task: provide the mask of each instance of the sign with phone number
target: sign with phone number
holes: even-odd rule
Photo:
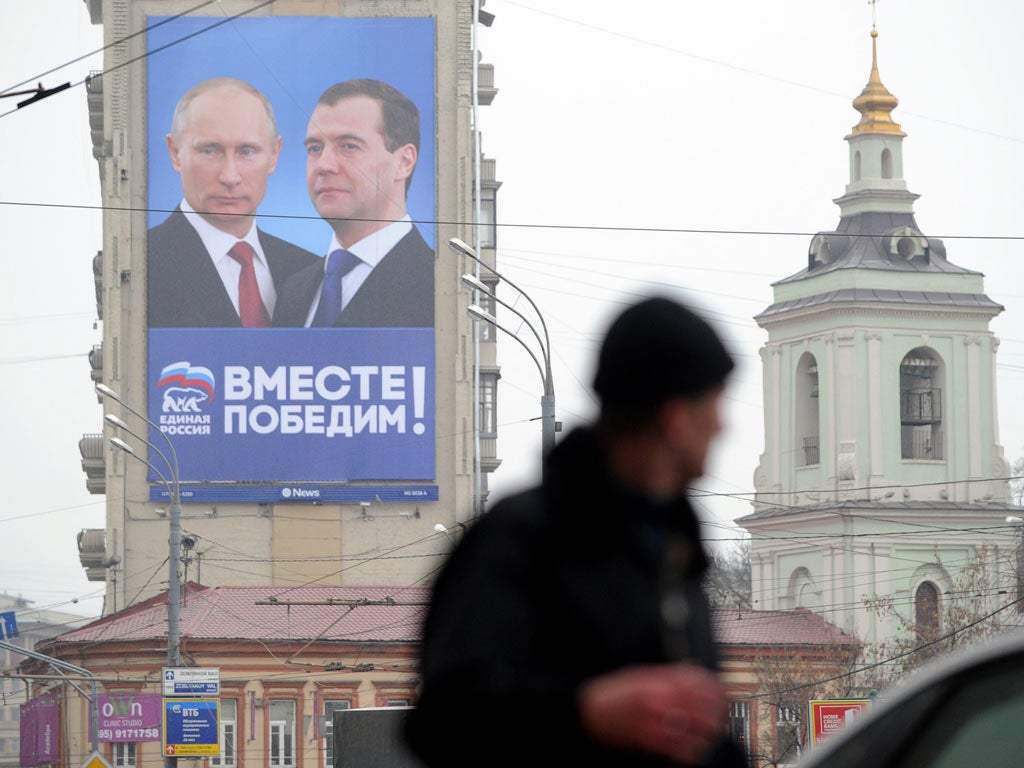
[[[160,737],[160,729],[156,727],[151,728],[120,728],[98,729],[98,740],[105,742],[133,742],[158,740]]]

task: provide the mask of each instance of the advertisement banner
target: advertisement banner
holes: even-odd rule
[[[434,22],[433,18],[192,17],[147,19],[147,154],[148,226],[147,243],[148,409],[164,434],[150,433],[151,499],[166,499],[175,455],[186,501],[345,501],[436,500],[435,469],[434,263],[437,244],[436,205]]]
[[[837,732],[841,731],[850,725],[870,707],[871,699],[850,699],[848,700],[818,700],[809,702],[810,719],[811,725],[810,734],[812,747],[822,740]]]
[[[19,707],[20,723],[20,765],[27,768],[56,762],[58,758],[58,701],[56,693],[47,693],[32,699]]]
[[[98,715],[97,733],[99,742],[131,742],[160,741],[162,695],[152,693],[133,693],[131,694],[99,694],[97,703]]]

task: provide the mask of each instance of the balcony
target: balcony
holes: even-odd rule
[[[941,423],[942,418],[941,399],[941,389],[927,389],[923,390],[901,390],[900,404],[901,424],[906,425],[925,425]]]
[[[94,71],[87,76],[85,80],[91,137],[93,148],[93,156],[98,159],[107,154],[104,142],[104,107],[102,73],[98,71]]]
[[[95,494],[105,494],[105,472],[106,474],[103,438],[103,434],[84,434],[79,443],[79,447],[82,458],[82,468],[86,475],[86,487],[89,492]]]
[[[497,433],[481,432],[479,436],[480,448],[480,466],[482,471],[486,473],[494,472],[501,465],[501,460],[497,458]]]
[[[77,536],[77,541],[81,566],[86,569],[86,574],[89,581],[104,581],[106,577],[104,565],[106,556],[105,547],[105,529],[82,529]]]
[[[478,103],[483,106],[487,106],[492,103],[497,93],[497,90],[494,85],[494,64],[478,64],[478,87],[477,91],[478,95]]]
[[[103,268],[103,253],[100,249],[93,258],[92,266],[93,268],[95,295],[96,294],[97,315],[98,319],[103,320],[103,286],[102,282]]]
[[[93,382],[102,382],[103,363],[102,360],[102,345],[94,345],[88,354],[88,358],[91,368],[91,377]]]

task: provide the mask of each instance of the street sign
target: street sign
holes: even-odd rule
[[[15,612],[9,611],[7,612],[0,612],[0,639],[7,640],[18,636],[18,631]]]
[[[164,699],[163,741],[164,756],[188,757],[201,756],[215,756],[220,754],[219,737],[219,699]]]
[[[94,752],[82,763],[81,768],[112,768],[109,762],[107,762],[98,752]]]
[[[163,668],[163,696],[220,696],[220,685],[219,668]]]

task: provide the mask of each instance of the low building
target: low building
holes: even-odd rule
[[[330,713],[340,709],[413,705],[415,699],[417,646],[428,594],[427,588],[325,587],[203,587],[190,583],[182,594],[180,666],[220,670],[220,754],[202,759],[211,768],[254,766],[316,768],[332,766]],[[99,684],[98,708],[106,710],[100,719],[99,752],[116,768],[157,768],[163,759],[160,724],[147,723],[162,691],[163,670],[167,665],[167,597],[165,593],[41,644],[39,651],[92,672]],[[88,699],[70,683],[42,677],[51,673],[42,662],[28,661],[22,668],[40,676],[34,693],[58,690],[57,768],[78,768],[92,752]],[[105,728],[109,715],[120,711],[132,717],[124,728]]]
[[[733,737],[742,744],[753,768],[796,762],[806,748],[808,737],[806,725],[808,702],[815,699],[842,698],[860,694],[858,677],[855,672],[862,645],[860,641],[826,621],[821,615],[804,609],[761,611],[717,608],[713,613],[713,622],[730,699],[730,727]]]
[[[32,650],[41,642],[91,621],[90,617],[43,608],[35,608],[33,602],[22,597],[2,593],[0,597],[0,612],[13,612],[18,630],[17,635],[8,641],[21,648]],[[28,697],[23,681],[13,672],[26,656],[15,650],[4,648],[0,650],[0,672],[4,673],[4,679],[0,683],[0,768],[17,768],[19,764],[20,706]]]

